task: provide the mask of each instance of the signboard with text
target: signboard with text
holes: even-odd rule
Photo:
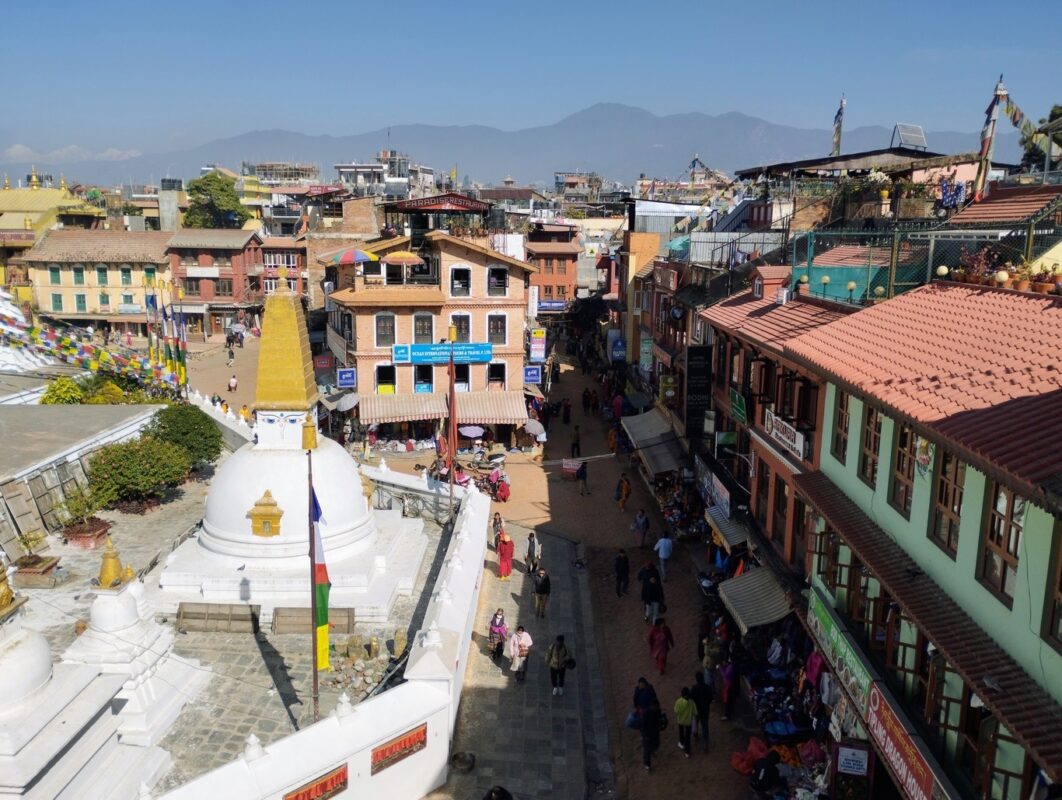
[[[356,388],[357,384],[356,372],[356,368],[341,368],[336,371],[337,380],[336,385],[341,388]]]
[[[905,794],[910,800],[931,800],[935,782],[933,771],[903,723],[899,719],[875,683],[870,688],[866,718],[868,730]]]
[[[454,362],[458,364],[485,363],[491,360],[493,353],[493,344],[489,343],[459,342],[451,343],[444,342],[433,344],[392,345],[392,361],[396,364],[448,364],[452,347]]]
[[[346,764],[294,790],[283,795],[283,800],[325,800],[336,796],[348,789],[348,766]]]
[[[697,439],[702,438],[704,434],[704,426],[705,412],[711,408],[711,348],[706,346],[691,346],[687,348],[686,365],[686,388],[685,421],[687,437]]]
[[[729,492],[718,476],[712,473],[712,498],[716,506],[718,506],[726,518],[730,519],[731,515],[730,498]]]
[[[767,409],[765,416],[764,424],[766,432],[771,439],[777,443],[786,451],[800,460],[804,460],[805,455],[805,436],[793,426]]]
[[[524,366],[524,384],[535,385],[542,383],[542,368],[539,364],[532,366]]]
[[[643,373],[647,374],[652,370],[653,356],[653,342],[647,335],[643,334],[639,344],[639,357],[638,364],[639,368]]]
[[[812,588],[809,597],[807,624],[818,644],[824,657],[830,665],[841,684],[856,703],[861,714],[866,710],[872,679],[847,631],[842,628],[832,609],[827,606],[818,589]]]
[[[747,424],[748,420],[747,415],[747,409],[744,396],[731,387],[729,391],[729,396],[731,407],[731,415],[734,420],[742,424]]]
[[[543,363],[546,359],[546,338],[547,340],[546,330],[542,328],[537,328],[531,330],[530,343],[530,353],[529,360]]]
[[[315,370],[330,370],[334,368],[335,364],[335,357],[330,353],[324,353],[313,356],[313,366]]]
[[[373,748],[371,756],[371,774],[374,775],[385,769],[426,748],[427,744],[427,724],[425,723],[377,747]]]

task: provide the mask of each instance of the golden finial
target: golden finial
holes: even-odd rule
[[[61,172],[60,177],[59,189],[65,191],[69,188],[68,187],[64,176]]]
[[[24,215],[24,230],[32,230],[32,217],[29,215]]]
[[[4,175],[3,189],[7,190],[11,189],[9,177],[6,172]]]
[[[316,449],[317,445],[317,427],[313,417],[312,409],[307,415],[302,427],[302,450],[309,450]]]
[[[121,583],[122,569],[119,553],[115,547],[110,536],[108,536],[102,557],[100,571],[98,577],[98,583],[101,588],[110,588]]]
[[[8,607],[12,602],[14,598],[13,592],[9,585],[7,573],[7,566],[3,559],[0,559],[0,611]]]
[[[35,168],[34,164],[31,168],[31,174],[29,184],[31,189],[35,190],[40,187],[40,181]]]
[[[273,498],[271,491],[267,489],[263,495],[246,515],[251,521],[253,535],[264,537],[276,536],[280,534],[280,519],[283,515],[283,510],[279,508],[277,501]]]
[[[137,576],[132,564],[126,564],[122,576],[123,584],[137,580]]]
[[[278,283],[278,290],[282,290],[287,288],[287,283],[286,281],[288,273],[288,270],[286,266],[280,265],[277,270],[277,273],[279,281],[283,281],[283,284]]]

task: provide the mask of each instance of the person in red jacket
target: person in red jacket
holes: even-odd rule
[[[512,561],[515,549],[515,545],[512,539],[503,530],[500,537],[497,549],[498,553],[498,573],[501,580],[508,580],[511,574],[512,568]]]
[[[655,660],[660,676],[665,673],[668,653],[674,646],[675,642],[672,634],[663,617],[658,617],[650,630],[648,638],[650,653]]]

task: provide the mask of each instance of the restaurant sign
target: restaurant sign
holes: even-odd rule
[[[348,768],[345,764],[340,767],[283,796],[283,800],[325,800],[336,796],[348,788]]]
[[[861,713],[866,711],[872,679],[851,639],[836,618],[832,608],[828,607],[818,589],[812,588],[809,598],[807,621],[808,626],[819,645],[823,655],[829,663],[841,684],[853,699]]]
[[[897,716],[876,684],[870,687],[866,718],[869,732],[898,781],[906,796],[912,800],[932,800],[935,781],[933,771],[904,725]]]
[[[385,769],[426,748],[427,744],[427,724],[425,723],[377,747],[373,748],[371,756],[371,774],[374,775]]]
[[[768,435],[788,452],[800,460],[805,460],[805,435],[768,409],[765,414],[765,430]]]

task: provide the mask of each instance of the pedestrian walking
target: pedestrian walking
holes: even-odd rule
[[[673,552],[673,542],[665,529],[662,533],[654,548],[659,558],[660,566],[660,573],[663,581],[667,582],[667,563]]]
[[[659,749],[660,742],[661,713],[659,704],[655,697],[641,715],[640,732],[642,741],[643,761],[644,770],[651,772],[652,755]]]
[[[558,635],[555,641],[550,647],[547,653],[546,661],[550,671],[550,676],[553,696],[563,695],[564,682],[566,670],[570,668],[574,660],[566,647],[563,635]]]
[[[631,524],[630,528],[635,537],[636,545],[641,549],[646,548],[646,539],[649,532],[650,522],[649,518],[644,508],[639,510]]]
[[[571,411],[572,405],[569,398],[565,397],[562,401],[562,420],[565,425],[570,424],[571,418]]]
[[[648,641],[650,652],[655,661],[658,671],[661,676],[665,674],[668,652],[675,646],[674,638],[670,629],[666,624],[663,617],[658,617],[649,632]]]
[[[498,558],[498,573],[501,580],[509,580],[512,569],[512,561],[515,549],[515,544],[503,529],[497,546]]]
[[[237,391],[238,384],[238,380],[235,374],[233,374],[228,383],[228,391],[233,392]]]
[[[544,618],[546,606],[551,592],[551,582],[549,576],[544,568],[539,568],[532,578],[532,589],[535,613],[536,617]]]
[[[692,699],[689,687],[682,687],[680,696],[674,704],[674,710],[678,735],[678,745],[684,752],[686,758],[690,758],[691,742],[691,737],[694,718],[696,714],[696,705]]]
[[[616,596],[621,597],[627,594],[629,589],[629,574],[630,568],[629,559],[624,549],[620,549],[614,561],[614,571],[616,583]]]
[[[588,487],[588,475],[587,462],[582,461],[576,471],[576,478],[580,486],[580,496],[589,495],[590,491]]]
[[[728,720],[734,715],[738,691],[737,686],[737,672],[736,667],[727,654],[719,670],[722,694],[723,708],[722,720]]]
[[[533,640],[525,630],[523,626],[519,626],[509,639],[509,656],[511,660],[510,671],[515,674],[517,682],[523,682],[526,678],[530,650],[533,645]]]
[[[495,512],[492,519],[493,541],[494,548],[497,552],[499,540],[504,529],[504,523],[500,513]]]
[[[643,677],[638,678],[633,695],[633,699],[632,703],[635,711],[640,715],[644,713],[653,702],[657,702],[658,700],[654,687]]]
[[[508,635],[508,631],[503,609],[499,607],[489,622],[488,643],[489,651],[493,662],[497,663],[503,652],[506,640]]]
[[[616,393],[612,400],[612,407],[613,417],[617,422],[622,418],[623,404],[624,400],[622,394]]]
[[[582,394],[582,406],[584,415],[590,414],[591,404],[591,395],[590,391],[587,387]],[[584,375],[586,371],[584,367]]]
[[[235,358],[235,354],[233,348],[230,346],[227,351],[227,366],[233,366]]]
[[[621,512],[625,511],[625,507],[631,493],[631,484],[625,472],[621,474],[617,485],[614,499],[618,501]]]
[[[579,425],[574,425],[571,437],[571,458],[577,458],[581,457],[581,434]]]
[[[644,618],[646,622],[654,622],[660,614],[660,610],[664,600],[664,594],[662,586],[659,580],[659,575],[654,565],[649,561],[639,572],[637,577],[642,584],[641,599],[644,606]]]
[[[610,426],[606,436],[607,446],[611,453],[615,454],[617,449],[617,426],[615,425]]]
[[[243,404],[240,409],[239,416],[244,422],[249,423],[251,419],[251,412],[247,404]]]
[[[704,654],[702,660],[704,679],[708,686],[714,690],[716,672],[722,665],[726,652],[726,645],[717,637],[709,634],[704,641]]]
[[[702,739],[705,753],[709,752],[709,717],[711,704],[714,699],[714,692],[711,686],[706,683],[703,672],[696,672],[695,677],[695,684],[690,690],[691,697],[696,707],[696,723],[694,729],[694,735]]]
[[[531,531],[529,534],[525,551],[526,570],[528,574],[535,572],[538,568],[541,559],[542,547],[541,542],[536,536],[535,532]]]

